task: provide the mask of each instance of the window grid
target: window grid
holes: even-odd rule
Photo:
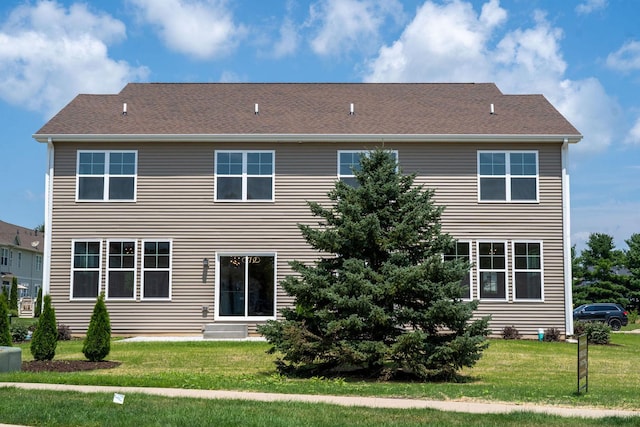
[[[137,177],[137,151],[78,151],[76,187],[76,201],[119,201],[130,202],[136,200]]]
[[[102,254],[102,245],[100,240],[72,241],[72,248],[73,254],[72,258],[71,299],[96,299],[100,291]]]
[[[478,151],[478,200],[482,202],[538,202],[539,196],[538,151]]]
[[[221,150],[215,152],[215,201],[274,201],[275,178],[275,152],[254,150],[250,151],[225,151]]]
[[[357,171],[361,170],[360,160],[362,155],[369,155],[370,151],[368,150],[338,150],[337,167],[337,172],[338,180],[342,181],[355,188],[358,184],[353,171]],[[396,159],[398,161],[398,150],[391,150]]]
[[[9,250],[5,248],[0,248],[0,265],[8,266],[9,264]]]
[[[141,269],[142,291],[141,299],[164,300],[171,300],[171,288],[172,242],[169,240],[149,240],[142,242],[143,252],[143,260]]]
[[[136,268],[137,262],[136,241],[128,240],[107,240],[108,251],[107,274],[106,299],[135,299],[136,295]]]
[[[482,241],[478,243],[478,274],[479,298],[482,300],[508,300],[507,263],[506,242],[501,242]]]
[[[459,260],[463,260],[471,263],[471,244],[467,241],[458,241],[451,251],[444,254],[444,261]],[[461,282],[461,286],[463,289],[463,293],[462,300],[471,300],[473,296],[473,289],[471,276],[471,270],[469,270]]]
[[[517,241],[513,243],[513,270],[514,296],[514,301],[530,300],[541,301],[544,299],[543,260],[542,242],[527,242]]]

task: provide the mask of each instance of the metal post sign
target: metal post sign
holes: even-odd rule
[[[578,337],[578,352],[577,377],[578,381],[577,384],[578,388],[577,391],[579,395],[583,389],[585,393],[588,392],[588,342],[587,335],[583,334]]]

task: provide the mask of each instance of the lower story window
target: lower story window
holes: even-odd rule
[[[452,260],[458,260],[465,261],[471,263],[470,252],[470,242],[457,242],[455,246],[448,252],[444,256],[445,261]],[[462,294],[462,298],[466,300],[471,300],[471,273],[472,272],[468,271],[463,278],[461,282]]]
[[[480,299],[507,299],[506,288],[506,260],[505,243],[501,242],[478,242],[478,259],[479,287]]]
[[[275,317],[275,256],[271,254],[267,255],[261,254],[259,255],[220,255],[218,259],[218,316],[223,317]]]
[[[107,285],[107,299],[114,299],[118,298],[127,299],[131,299],[135,298],[135,272],[136,264],[135,260],[136,250],[136,241],[108,241],[108,262]]]
[[[76,299],[89,298],[94,299],[98,296],[100,279],[101,253],[101,241],[73,241],[73,248],[71,295],[72,299]]]
[[[540,242],[515,242],[514,244],[514,300],[542,300],[542,247]]]
[[[143,241],[143,248],[142,283],[142,299],[171,299],[171,241]]]

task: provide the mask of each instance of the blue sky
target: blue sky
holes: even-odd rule
[[[495,82],[504,93],[543,93],[584,135],[583,141],[570,148],[572,242],[582,249],[590,232],[610,233],[619,248],[627,248],[623,240],[640,231],[640,30],[636,0],[405,0],[353,0],[267,1],[181,0],[19,1],[3,0],[0,6],[0,121],[3,133],[0,142],[0,219],[30,228],[44,222],[44,179],[46,148],[30,137],[54,114],[79,93],[118,93],[127,82]]]

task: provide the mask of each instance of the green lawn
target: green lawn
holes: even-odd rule
[[[476,367],[462,371],[463,381],[459,383],[386,382],[317,377],[309,379],[291,379],[278,374],[273,363],[275,357],[266,353],[269,345],[263,342],[147,342],[140,343],[114,342],[108,359],[122,362],[121,366],[114,369],[72,373],[37,373],[21,372],[0,374],[0,381],[40,382],[126,386],[145,386],[260,391],[289,393],[414,397],[441,399],[469,398],[479,400],[488,400],[594,406],[613,408],[640,409],[640,394],[637,387],[640,382],[640,370],[636,368],[640,355],[640,334],[612,334],[612,346],[590,346],[589,361],[589,393],[576,396],[577,381],[576,377],[577,351],[575,344],[519,340],[515,341],[493,340]],[[83,359],[81,341],[59,342],[56,359]],[[23,361],[31,358],[28,345],[23,345]]]

